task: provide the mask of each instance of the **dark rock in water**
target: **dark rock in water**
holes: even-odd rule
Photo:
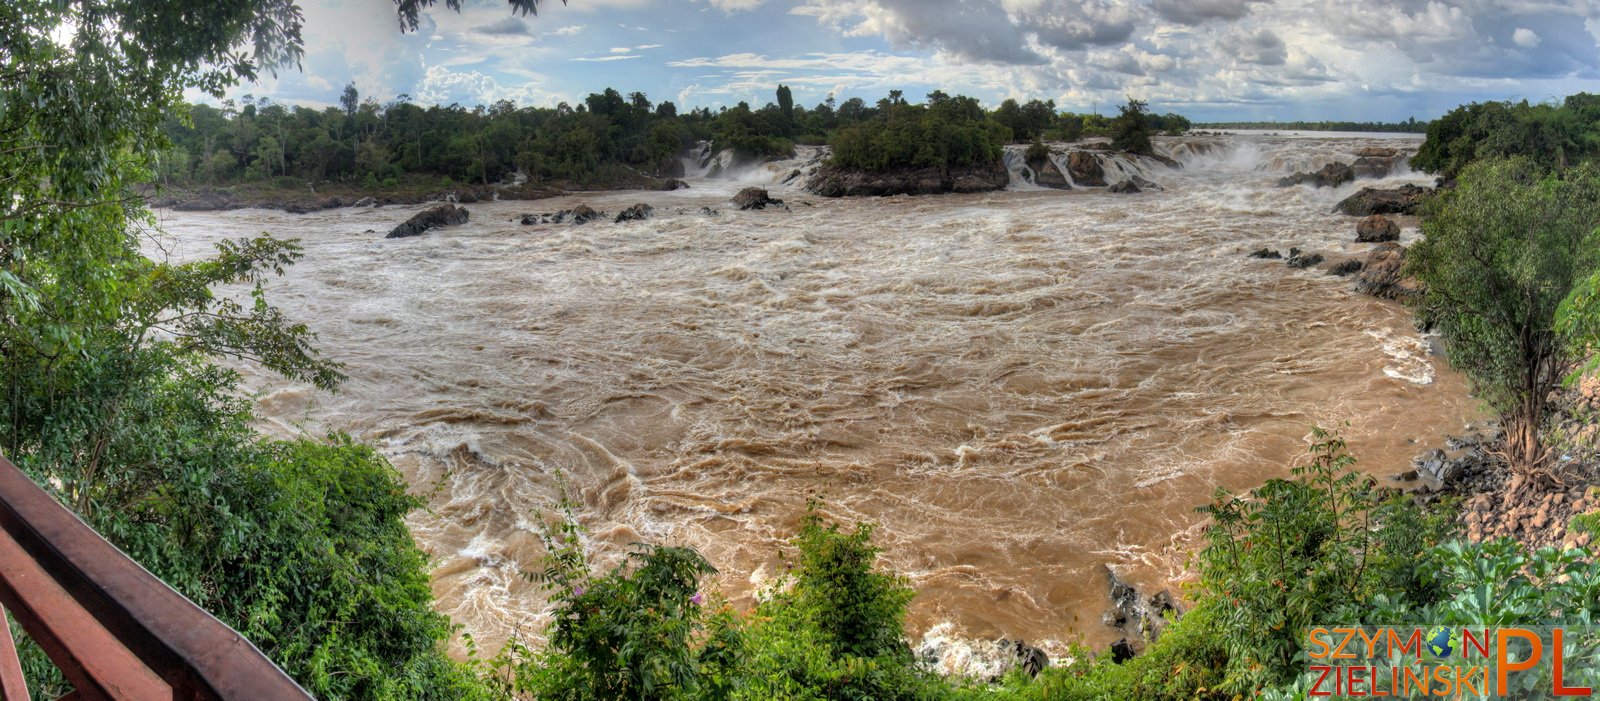
[[[375,198],[371,196],[367,196],[355,202],[352,207],[362,208],[365,207],[374,207],[378,204]]]
[[[522,214],[520,217],[520,224],[525,226],[538,224],[547,222],[550,215],[546,214]]]
[[[1329,274],[1343,277],[1351,275],[1360,271],[1363,265],[1361,261],[1354,259],[1346,259],[1332,266],[1328,271]]]
[[[1366,243],[1375,243],[1391,241],[1398,241],[1400,234],[1400,228],[1395,222],[1380,214],[1373,214],[1362,219],[1357,225],[1357,242]]]
[[[1278,183],[1278,187],[1288,187],[1303,184],[1310,184],[1316,187],[1335,187],[1353,181],[1355,177],[1355,173],[1351,166],[1341,163],[1329,163],[1317,171],[1310,173],[1299,173],[1280,179]]]
[[[1074,182],[1081,186],[1105,186],[1104,171],[1097,156],[1091,153],[1080,151],[1074,151],[1068,155],[1068,170]]]
[[[570,216],[573,224],[581,225],[605,217],[604,213],[595,210],[585,205],[579,205],[571,211]]]
[[[1131,643],[1125,638],[1119,640],[1112,645],[1110,649],[1112,656],[1112,660],[1114,664],[1121,664],[1134,658],[1136,653]]]
[[[1035,175],[1033,182],[1040,186],[1055,189],[1067,190],[1072,189],[1070,184],[1060,170],[1050,158],[1040,158],[1027,161],[1028,167],[1034,171]]]
[[[682,189],[688,189],[690,186],[682,180],[674,178],[669,178],[660,181],[649,189],[660,191],[670,191]]]
[[[1001,639],[998,644],[1016,660],[1015,665],[1021,668],[1031,677],[1035,677],[1042,671],[1049,666],[1049,659],[1046,653],[1022,640],[1013,640]]]
[[[1107,578],[1112,607],[1103,618],[1103,622],[1110,627],[1126,630],[1131,623],[1137,625],[1143,614],[1139,605],[1139,596],[1137,590],[1120,579],[1108,565],[1104,567]]]
[[[783,207],[783,200],[771,198],[765,189],[750,187],[742,190],[733,197],[732,202],[742,211],[764,209],[768,207]]]
[[[719,216],[721,211],[707,207],[701,207],[699,211],[700,214],[706,216]]]
[[[1114,184],[1109,187],[1108,191],[1112,193],[1125,194],[1136,194],[1142,192],[1141,188],[1131,180],[1123,180]]]
[[[423,211],[398,226],[388,234],[385,238],[402,238],[420,235],[429,229],[436,227],[462,224],[468,221],[469,214],[466,208],[450,204],[441,204]]]
[[[480,200],[478,196],[475,192],[467,191],[459,194],[456,198],[456,202],[463,204],[476,203]]]
[[[1413,278],[1403,277],[1402,273],[1407,249],[1396,243],[1388,242],[1377,245],[1369,254],[1356,278],[1356,291],[1385,299],[1400,300],[1417,296],[1421,291],[1420,284]]]
[[[1324,258],[1321,254],[1304,252],[1297,248],[1291,248],[1286,263],[1290,268],[1297,269],[1304,269],[1314,266],[1323,262]]]
[[[1414,185],[1408,184],[1395,189],[1364,188],[1337,204],[1333,211],[1352,216],[1368,216],[1374,214],[1415,214],[1425,199],[1434,190]]]
[[[1249,254],[1249,257],[1261,259],[1282,259],[1282,254],[1278,251],[1266,248],[1262,248]]]
[[[1160,185],[1136,174],[1130,177],[1131,182],[1143,190],[1165,190]]]
[[[654,210],[652,206],[644,203],[639,203],[622,210],[617,216],[614,221],[618,223],[629,221],[640,221],[650,219],[653,215]]]

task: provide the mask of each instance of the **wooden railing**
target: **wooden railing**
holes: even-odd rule
[[[74,687],[68,699],[168,700],[303,699],[312,698],[245,638],[151,575],[48,495],[10,462],[0,457],[0,606],[36,641]],[[0,616],[0,701],[25,701],[29,697],[10,631]]]

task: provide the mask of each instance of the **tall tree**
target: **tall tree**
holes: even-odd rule
[[[1469,378],[1476,394],[1500,416],[1506,433],[1508,463],[1517,471],[1534,471],[1548,462],[1543,437],[1551,393],[1578,360],[1573,344],[1555,326],[1557,310],[1579,282],[1595,272],[1600,241],[1600,167],[1587,163],[1563,175],[1543,175],[1543,167],[1526,158],[1475,162],[1461,171],[1459,187],[1440,191],[1426,206],[1422,239],[1408,252],[1407,269],[1422,282],[1426,290],[1419,304],[1419,317],[1437,328],[1444,339],[1449,362]]]

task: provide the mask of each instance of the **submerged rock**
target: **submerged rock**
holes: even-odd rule
[[[1408,184],[1395,189],[1364,188],[1337,204],[1334,209],[1335,212],[1353,216],[1368,216],[1374,214],[1415,214],[1424,200],[1434,190],[1414,185]]]
[[[1261,259],[1282,259],[1282,254],[1278,251],[1263,247],[1249,254],[1249,257]]]
[[[1366,243],[1374,243],[1396,241],[1400,238],[1400,227],[1393,221],[1381,214],[1372,214],[1359,221],[1356,226],[1357,242]]]
[[[432,228],[465,223],[470,216],[466,208],[450,204],[441,204],[423,211],[393,229],[385,238],[400,238],[417,236]]]
[[[1363,265],[1362,261],[1354,259],[1347,259],[1335,264],[1328,269],[1329,274],[1343,277],[1357,273],[1362,269]]]
[[[1125,194],[1136,194],[1142,192],[1141,188],[1132,180],[1122,180],[1110,186],[1107,190],[1112,193]]]
[[[639,203],[622,210],[616,217],[614,221],[618,223],[629,221],[641,221],[649,219],[653,216],[654,209],[651,205],[643,203]]]
[[[1294,269],[1304,269],[1314,266],[1323,262],[1324,258],[1321,254],[1304,252],[1297,248],[1291,248],[1289,255],[1285,262],[1287,266]]]

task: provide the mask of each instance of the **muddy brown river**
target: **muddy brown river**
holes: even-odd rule
[[[1214,487],[1245,490],[1286,472],[1305,450],[1312,425],[1339,427],[1366,469],[1391,475],[1476,416],[1476,404],[1397,305],[1352,293],[1349,279],[1245,257],[1255,248],[1300,246],[1338,260],[1369,248],[1354,242],[1354,220],[1327,212],[1366,180],[1335,189],[1275,188],[1278,176],[1351,157],[1363,145],[1417,146],[1414,138],[1234,136],[1161,141],[1183,170],[1108,159],[1111,173],[1138,172],[1166,188],[1135,195],[1037,189],[1018,178],[1008,192],[829,201],[777,183],[801,163],[778,163],[714,180],[691,173],[689,190],[588,194],[541,201],[472,204],[470,223],[398,241],[382,235],[422,207],[345,209],[302,215],[260,210],[159,214],[175,258],[200,256],[218,239],[265,233],[301,239],[307,257],[270,287],[271,300],[318,332],[320,348],[346,365],[350,381],[335,395],[243,367],[265,426],[282,436],[342,430],[380,447],[428,504],[409,523],[433,561],[438,606],[490,648],[511,633],[538,638],[544,599],[518,572],[536,568],[542,552],[537,526],[563,479],[571,488],[592,553],[605,560],[635,541],[696,546],[719,570],[720,588],[739,605],[781,573],[780,554],[812,495],[836,518],[876,522],[885,565],[907,575],[918,591],[909,620],[912,636],[1022,637],[1054,647],[1073,638],[1103,645],[1116,637],[1099,624],[1108,603],[1102,564],[1149,588],[1179,576]],[[521,226],[516,215],[588,205],[613,213],[638,201],[654,205],[658,216],[645,222]],[[727,199],[745,184],[765,184],[793,210],[735,212]],[[1408,172],[1382,184],[1429,181]]]

